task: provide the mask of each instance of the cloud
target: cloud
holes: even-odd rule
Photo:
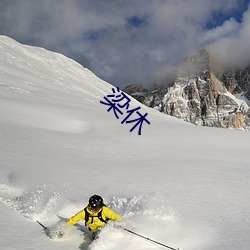
[[[239,26],[235,29],[231,29],[233,30],[225,36],[220,39],[215,40],[214,42],[210,44],[210,50],[213,54],[217,63],[224,65],[226,67],[244,67],[250,64],[250,55],[249,57],[250,45],[249,41],[250,39],[250,9],[243,14],[242,22],[237,24]],[[219,28],[221,29],[226,28],[226,24]]]
[[[233,17],[225,21],[222,25],[212,29],[204,31],[204,32],[200,39],[200,43],[203,44],[210,44],[214,42],[218,41],[233,34],[237,33],[240,27],[240,25]]]
[[[230,48],[240,44],[244,45],[243,48],[248,49],[247,44],[244,39],[249,39],[249,17],[247,11],[241,23],[233,14],[241,7],[238,0],[199,0],[182,0],[178,1],[172,0],[127,0],[104,0],[51,0],[37,1],[29,0],[15,1],[1,0],[0,5],[0,33],[14,38],[21,42],[41,46],[64,54],[76,60],[105,80],[115,85],[122,87],[131,83],[142,83],[147,86],[151,85],[155,82],[164,80],[168,72],[183,59],[199,49],[212,44],[214,51],[220,52],[223,46]],[[225,20],[219,24],[217,19],[220,14]],[[213,25],[213,29],[208,29],[208,23]]]

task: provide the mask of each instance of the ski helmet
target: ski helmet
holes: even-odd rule
[[[103,201],[102,197],[98,195],[94,195],[90,197],[89,201],[89,205],[91,209],[96,210],[97,210],[103,207],[104,204]]]

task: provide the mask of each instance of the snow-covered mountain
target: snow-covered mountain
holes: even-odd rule
[[[249,234],[250,202],[249,133],[241,131],[217,129],[195,126],[147,107],[131,98],[129,110],[139,107],[142,115],[148,113],[147,118],[150,124],[142,123],[142,135],[138,135],[138,127],[130,132],[133,123],[121,124],[122,118],[117,119],[113,111],[107,112],[109,106],[100,103],[108,95],[113,95],[113,86],[96,77],[93,73],[65,56],[39,48],[22,45],[8,37],[0,36],[0,201],[1,221],[0,248],[5,250],[22,249],[40,249],[125,250],[138,249],[151,250],[164,248],[146,240],[109,225],[102,231],[99,238],[92,244],[84,234],[84,222],[68,230],[62,239],[49,239],[35,220],[41,221],[52,229],[59,220],[58,215],[68,218],[84,207],[88,201],[89,196],[96,193],[102,195],[106,204],[122,216],[123,226],[145,236],[175,248],[180,247],[186,250],[233,250],[237,249],[248,250],[250,245]]]
[[[250,124],[250,109],[247,103],[250,103],[248,99],[250,87],[249,69],[222,72],[218,72],[213,67],[208,50],[204,49],[188,58],[177,70],[177,76],[174,82],[170,87],[168,86],[155,87],[149,91],[132,90],[133,86],[129,86],[123,90],[133,96],[146,105],[154,108],[164,113],[181,119],[194,124],[213,127],[233,128],[249,130]]]

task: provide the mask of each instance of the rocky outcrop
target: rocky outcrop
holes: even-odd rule
[[[202,50],[190,57],[178,68],[176,79],[170,87],[166,86],[156,87],[148,91],[144,90],[135,92],[130,94],[134,96],[137,95],[137,99],[146,105],[154,108],[168,115],[174,116],[197,125],[216,127],[244,129],[250,128],[250,111],[246,102],[237,98],[232,94],[241,92],[243,94],[243,87],[248,87],[249,81],[249,72],[241,71],[237,73],[225,73],[218,76],[212,71],[210,65],[209,54],[207,50]],[[245,96],[250,92],[245,91]]]
[[[143,86],[144,85],[138,84],[132,84],[130,85],[129,85],[123,89],[124,92],[130,95],[134,98],[140,102],[142,102],[142,104],[145,98],[145,95],[147,91]]]
[[[230,93],[235,94],[240,93],[246,98],[249,100],[250,100],[250,66],[247,67],[243,69],[226,70],[228,71],[221,73],[219,73],[217,75],[218,79],[223,82]]]

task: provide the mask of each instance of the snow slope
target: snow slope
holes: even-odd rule
[[[113,209],[123,217],[122,225],[131,230],[172,247],[180,247],[186,250],[221,250],[250,249],[250,200],[249,132],[197,127],[160,113],[141,104],[134,100],[130,103],[131,108],[141,107],[141,113],[148,113],[149,125],[145,123],[142,127],[142,135],[138,136],[138,129],[129,132],[133,124],[122,124],[112,112],[107,112],[108,107],[99,103],[104,97],[112,93],[112,86],[97,77],[91,72],[75,62],[61,55],[39,48],[22,45],[7,37],[0,36],[0,197],[1,224],[0,249],[82,249],[99,250],[110,249],[133,250],[140,249],[147,250],[164,248],[109,225],[102,232],[99,239],[91,244],[84,234],[85,229],[83,223],[68,230],[63,239],[51,239],[45,235],[37,220],[52,228],[59,220],[58,215],[67,218],[79,211],[87,204],[89,196],[96,193],[102,195],[107,205]]]

